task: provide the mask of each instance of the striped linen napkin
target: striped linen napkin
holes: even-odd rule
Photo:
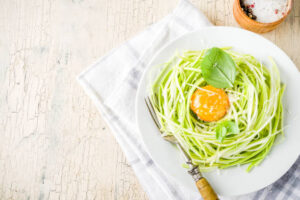
[[[166,44],[179,36],[202,27],[212,25],[202,13],[186,0],[181,0],[173,12],[157,23],[152,25],[144,31],[98,60],[98,61],[77,77],[79,82],[96,105],[105,120],[111,129],[116,139],[120,145],[140,182],[151,200],[194,200],[201,199],[200,195],[185,188],[163,173],[153,161],[144,147],[138,132],[135,122],[135,98],[139,81],[146,65],[157,51]],[[300,199],[300,158],[285,176],[272,185],[255,193],[232,198],[221,197],[221,199],[289,199]]]

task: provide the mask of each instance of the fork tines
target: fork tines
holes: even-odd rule
[[[159,130],[160,128],[160,124],[156,114],[152,103],[149,97],[146,97],[145,100],[146,105],[149,111],[152,118],[156,125]]]

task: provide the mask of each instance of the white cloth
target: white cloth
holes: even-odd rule
[[[135,98],[138,84],[142,73],[145,68],[145,63],[149,63],[154,54],[163,46],[183,34],[203,27],[212,25],[202,13],[186,0],[181,0],[175,10],[166,17],[157,23],[152,25],[144,31],[98,60],[78,77],[80,83],[94,102],[111,129],[143,187],[151,200],[165,200],[169,199],[184,200],[190,200],[201,199],[200,193],[194,193],[187,189],[175,183],[172,178],[165,175],[157,166],[153,161],[148,153],[144,148],[135,123]],[[275,198],[284,199],[288,197],[300,198],[300,169],[300,160],[289,170],[298,176],[289,177],[284,181],[280,180],[267,188],[251,194],[233,198],[235,199],[277,199]],[[292,180],[291,184],[286,182]]]

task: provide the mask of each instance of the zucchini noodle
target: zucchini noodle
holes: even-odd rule
[[[238,165],[249,164],[247,170],[250,171],[253,167],[258,165],[268,154],[278,134],[283,134],[283,116],[282,97],[285,86],[281,84],[279,72],[274,61],[270,58],[272,65],[269,69],[252,56],[238,53],[233,51],[228,48],[223,48],[232,58],[236,65],[237,74],[233,87],[225,89],[230,101],[230,108],[225,116],[221,120],[213,122],[205,122],[199,119],[190,109],[191,97],[195,90],[207,85],[201,74],[201,62],[207,50],[193,51],[186,51],[181,53],[177,53],[170,61],[164,64],[163,69],[151,88],[151,93],[150,98],[161,126],[162,136],[173,135],[182,146],[192,159],[193,164],[198,165],[201,171],[209,171],[217,168],[222,169]],[[228,120],[234,121],[237,124],[240,131],[238,134],[226,136],[222,143],[216,140],[216,128],[217,124]]]

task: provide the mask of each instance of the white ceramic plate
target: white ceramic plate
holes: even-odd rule
[[[245,172],[246,166],[229,168],[224,170],[210,172],[204,174],[218,194],[228,196],[239,195],[252,192],[260,189],[274,182],[282,176],[292,165],[296,160],[300,152],[300,136],[299,132],[300,128],[300,103],[300,74],[296,67],[287,55],[274,44],[260,36],[251,32],[236,28],[228,27],[208,27],[195,32],[189,33],[175,40],[164,47],[160,50],[149,64],[141,80],[138,91],[136,106],[136,114],[138,126],[145,145],[152,158],[165,173],[173,177],[179,183],[194,191],[197,191],[194,181],[187,172],[188,171],[180,166],[184,162],[178,150],[172,145],[162,139],[158,130],[153,122],[149,113],[146,107],[144,99],[148,94],[151,83],[161,69],[154,67],[169,60],[172,55],[177,51],[187,50],[198,50],[215,46],[219,47],[230,46],[236,51],[251,54],[268,66],[270,64],[268,60],[269,56],[273,57],[279,68],[282,81],[287,85],[286,90],[283,97],[285,134],[284,140],[277,138],[278,144],[272,147],[271,152],[263,162],[249,173]]]

